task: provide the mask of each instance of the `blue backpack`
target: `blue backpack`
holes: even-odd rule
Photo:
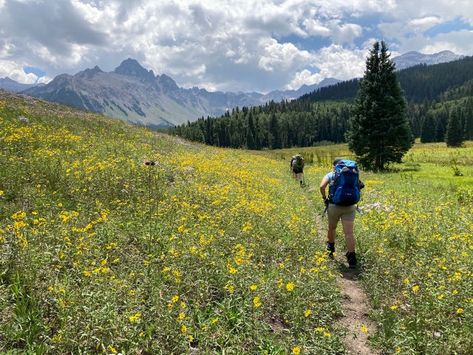
[[[360,195],[359,172],[357,164],[355,161],[347,160],[340,160],[335,167],[335,174],[334,179],[329,188],[329,197],[331,202],[337,205],[348,206],[356,204],[360,199]]]

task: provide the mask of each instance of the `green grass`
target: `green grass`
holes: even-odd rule
[[[336,282],[336,271],[317,242],[313,214],[300,188],[291,178],[283,162],[243,151],[205,147],[127,125],[121,122],[47,103],[2,94],[0,98],[0,286],[0,352],[68,353],[91,352],[116,353],[188,353],[191,347],[205,353],[256,353],[285,354],[299,348],[304,352],[338,353],[343,347],[341,340],[343,330],[334,328],[334,318],[340,314],[340,299]],[[156,166],[143,165],[145,159],[155,159]],[[18,121],[20,114],[31,120],[28,124]]]
[[[473,348],[472,336],[473,332],[473,166],[472,142],[467,142],[464,148],[453,149],[441,144],[416,144],[405,158],[405,163],[394,165],[391,172],[376,174],[362,172],[361,178],[366,184],[361,204],[362,214],[357,216],[356,226],[357,250],[361,258],[363,284],[373,307],[372,317],[379,326],[377,332],[371,336],[372,343],[384,353],[421,354],[468,354]],[[319,167],[313,166],[307,169],[306,177],[315,184],[324,176]],[[313,196],[314,204],[322,205],[317,190]],[[333,149],[337,156],[343,152],[343,147],[338,146]],[[310,152],[325,148],[315,147],[306,150]]]
[[[324,254],[323,237],[318,236],[314,214],[323,211],[317,186],[336,156],[350,157],[346,145],[259,152],[212,148],[155,133],[100,116],[2,93],[0,97],[0,290],[0,352],[11,353],[188,353],[193,347],[204,353],[287,354],[300,349],[303,354],[343,354],[343,331],[334,325],[340,314],[340,295],[336,280],[339,270]],[[361,205],[364,213],[356,219],[357,250],[361,261],[362,281],[373,308],[371,316],[379,326],[371,343],[384,353],[466,354],[472,349],[473,273],[473,229],[472,142],[467,142],[465,148],[450,149],[441,144],[415,145],[403,162],[384,174],[361,173],[366,186]],[[301,189],[289,174],[289,157],[298,151],[306,157],[308,189]],[[145,158],[157,161],[155,167],[142,164]],[[18,121],[19,114],[29,118],[29,124]],[[338,235],[339,251],[345,248]]]

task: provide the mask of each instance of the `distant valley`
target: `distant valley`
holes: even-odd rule
[[[72,76],[67,74],[59,75],[46,85],[25,90],[21,93],[55,102],[61,103],[94,112],[100,112],[112,117],[117,118],[141,125],[156,127],[165,127],[177,125],[190,121],[194,121],[203,116],[218,116],[236,107],[260,105],[270,101],[277,101],[294,99],[324,86],[335,84],[340,81],[333,79],[325,79],[319,85],[303,86],[299,90],[274,91],[267,94],[255,93],[211,92],[196,87],[188,89],[179,87],[173,79],[165,74],[156,75],[150,70],[146,70],[135,60],[129,58],[121,63],[113,72],[104,72],[97,66],[91,69],[87,69]]]
[[[277,90],[264,94],[256,92],[247,93],[241,92],[211,92],[197,87],[189,88],[182,88],[167,74],[156,75],[142,66],[135,60],[130,58],[125,60],[112,72],[104,72],[98,66],[84,70],[74,75],[62,74],[57,76],[48,84],[35,85],[21,84],[9,78],[0,79],[0,89],[17,92],[51,101],[65,104],[92,112],[97,112],[137,124],[154,127],[166,127],[194,121],[201,117],[219,116],[236,107],[261,105],[271,101],[277,102],[299,98],[303,95],[314,92],[322,88],[342,82],[333,78],[328,78],[315,85],[304,85],[297,90]],[[452,61],[462,57],[450,51],[444,51],[430,55],[414,52],[409,52],[393,58],[398,70],[419,64],[433,64]]]

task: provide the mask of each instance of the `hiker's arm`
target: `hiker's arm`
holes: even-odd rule
[[[359,188],[360,190],[364,188],[365,186],[365,185],[360,179],[359,182]]]
[[[326,192],[326,188],[329,183],[329,180],[326,175],[322,180],[320,184],[320,192],[323,200],[325,201],[327,199]]]

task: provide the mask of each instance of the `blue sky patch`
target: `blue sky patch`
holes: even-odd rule
[[[428,37],[434,37],[440,34],[445,33],[454,32],[464,30],[473,30],[473,26],[467,23],[461,18],[456,18],[456,19],[436,25],[432,27],[423,33]]]
[[[290,42],[300,49],[304,49],[308,51],[316,51],[320,49],[331,45],[332,41],[329,37],[322,37],[318,36],[306,37],[306,38],[295,35],[291,35],[287,36],[280,37],[274,36],[280,43],[286,43]]]
[[[23,69],[26,74],[32,73],[39,77],[41,77],[45,76],[46,72],[40,69],[40,68],[29,66],[27,66],[23,68]]]

